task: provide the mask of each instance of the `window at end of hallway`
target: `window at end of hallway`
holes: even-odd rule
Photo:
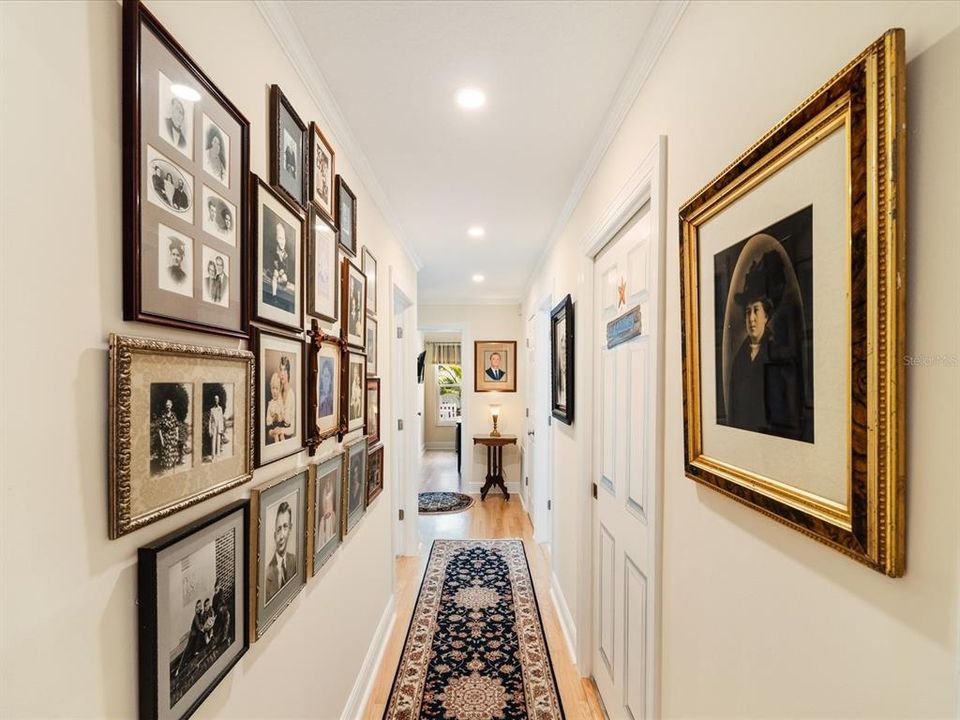
[[[461,366],[457,364],[437,364],[436,368],[437,388],[437,426],[454,426],[461,416],[461,389],[462,375]]]

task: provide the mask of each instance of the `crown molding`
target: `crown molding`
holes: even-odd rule
[[[423,268],[422,260],[409,243],[401,225],[366,155],[353,135],[325,78],[312,55],[284,0],[253,0],[258,9],[299,76],[318,109],[324,133],[348,156],[356,173],[392,232],[417,271]]]
[[[688,5],[690,0],[659,0],[655,13],[620,84],[617,92],[607,111],[602,127],[547,238],[546,242],[534,266],[527,282],[528,286],[538,274],[567,224],[643,87]]]
[[[488,298],[466,297],[444,296],[434,296],[427,299],[418,298],[418,307],[446,306],[476,306],[480,305],[487,306],[520,306],[522,301],[518,298]]]

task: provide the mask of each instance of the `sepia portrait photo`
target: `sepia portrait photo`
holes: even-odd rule
[[[296,271],[294,241],[295,231],[292,225],[285,221],[269,207],[264,207],[262,232],[263,248],[261,267],[262,272],[261,285],[261,298],[263,303],[288,313],[294,313],[297,275]]]
[[[375,443],[379,441],[380,437],[380,378],[368,377],[366,383],[366,424],[365,433],[371,443]]]
[[[202,191],[202,224],[203,230],[218,239],[232,246],[236,245],[237,222],[236,207],[204,184]]]
[[[346,399],[347,411],[346,424],[348,432],[364,427],[364,407],[366,381],[365,366],[366,362],[365,357],[361,354],[351,352],[348,355]]]
[[[231,458],[234,453],[234,440],[233,436],[234,422],[234,387],[232,383],[202,383],[202,420],[203,424],[202,447],[202,462],[211,463]]]
[[[342,454],[338,453],[315,467],[314,505],[313,510],[313,573],[315,574],[322,564],[336,548],[340,539],[342,467]]]
[[[339,233],[339,242],[341,246],[350,256],[355,257],[357,253],[357,232],[356,199],[355,195],[341,176],[337,176],[336,182],[337,226]]]
[[[377,443],[370,446],[368,451],[367,470],[366,496],[365,501],[368,507],[373,501],[382,492],[384,485],[383,460],[384,452],[384,447],[382,443]]]
[[[337,322],[338,308],[339,275],[338,271],[336,231],[332,223],[321,214],[315,205],[312,205],[309,213],[310,233],[308,248],[308,294],[309,299],[307,311],[310,315],[331,322]]]
[[[365,308],[366,278],[362,271],[355,261],[348,257],[344,257],[342,268],[342,319],[345,337],[347,344],[359,350],[364,350],[366,346],[366,315]]]
[[[516,341],[475,341],[474,345],[475,379],[475,391],[480,392],[491,391],[516,392]]]
[[[189,223],[193,223],[193,177],[187,172],[155,150],[152,146],[147,146],[147,159],[149,180],[147,197],[150,202],[180,217]]]
[[[202,134],[204,146],[202,166],[204,171],[229,188],[230,168],[229,164],[230,152],[230,140],[228,135],[212,120],[204,113],[202,117]]]
[[[202,300],[206,302],[225,307],[230,305],[229,256],[203,244],[202,253],[202,265],[204,269],[204,275],[202,283]]]
[[[157,477],[178,473],[190,469],[192,452],[192,397],[193,387],[190,383],[156,382],[150,384],[150,443],[151,447],[150,468],[150,476]]]
[[[368,444],[365,437],[345,446],[345,468],[347,501],[346,506],[346,520],[345,531],[352,530],[365,510],[365,485],[367,470],[367,452]]]
[[[333,429],[338,425],[339,409],[339,362],[340,354],[339,347],[325,343],[318,352],[317,363],[317,398],[316,421],[317,429],[321,434]]]
[[[813,340],[813,265],[812,242],[813,206],[807,206],[716,254],[714,258],[714,280],[718,301],[715,306],[717,379],[717,424],[809,443],[814,443]]]
[[[174,148],[190,159],[194,157],[193,148],[194,103],[187,97],[196,91],[183,85],[172,83],[163,72],[159,72],[158,126],[160,136]]]
[[[193,297],[193,239],[162,224],[158,224],[158,287],[163,290],[189,297]]]
[[[327,219],[334,221],[333,200],[335,169],[335,155],[331,146],[316,123],[311,123],[311,172],[310,179],[311,195],[313,202]]]
[[[257,360],[257,416],[258,451],[257,467],[299,451],[303,447],[304,433],[302,425],[303,401],[301,386],[303,375],[303,343],[299,338],[254,327],[252,334],[252,342]]]

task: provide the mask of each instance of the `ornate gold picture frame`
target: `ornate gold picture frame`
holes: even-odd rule
[[[903,575],[905,562],[904,394],[905,208],[905,78],[904,31],[889,30],[680,208],[680,221],[685,469],[687,476],[798,530],[891,577]]]

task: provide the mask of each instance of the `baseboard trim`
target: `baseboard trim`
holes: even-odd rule
[[[571,612],[566,602],[564,594],[560,586],[559,581],[555,573],[551,573],[551,583],[550,594],[558,613],[561,627],[573,664],[577,664],[576,640],[577,634],[577,629]]]
[[[447,450],[452,451],[456,449],[455,441],[432,441],[424,443],[424,450]]]
[[[341,714],[341,720],[354,720],[363,716],[369,701],[377,671],[381,663],[392,628],[396,618],[396,595],[391,594],[367,651],[353,687]]]

